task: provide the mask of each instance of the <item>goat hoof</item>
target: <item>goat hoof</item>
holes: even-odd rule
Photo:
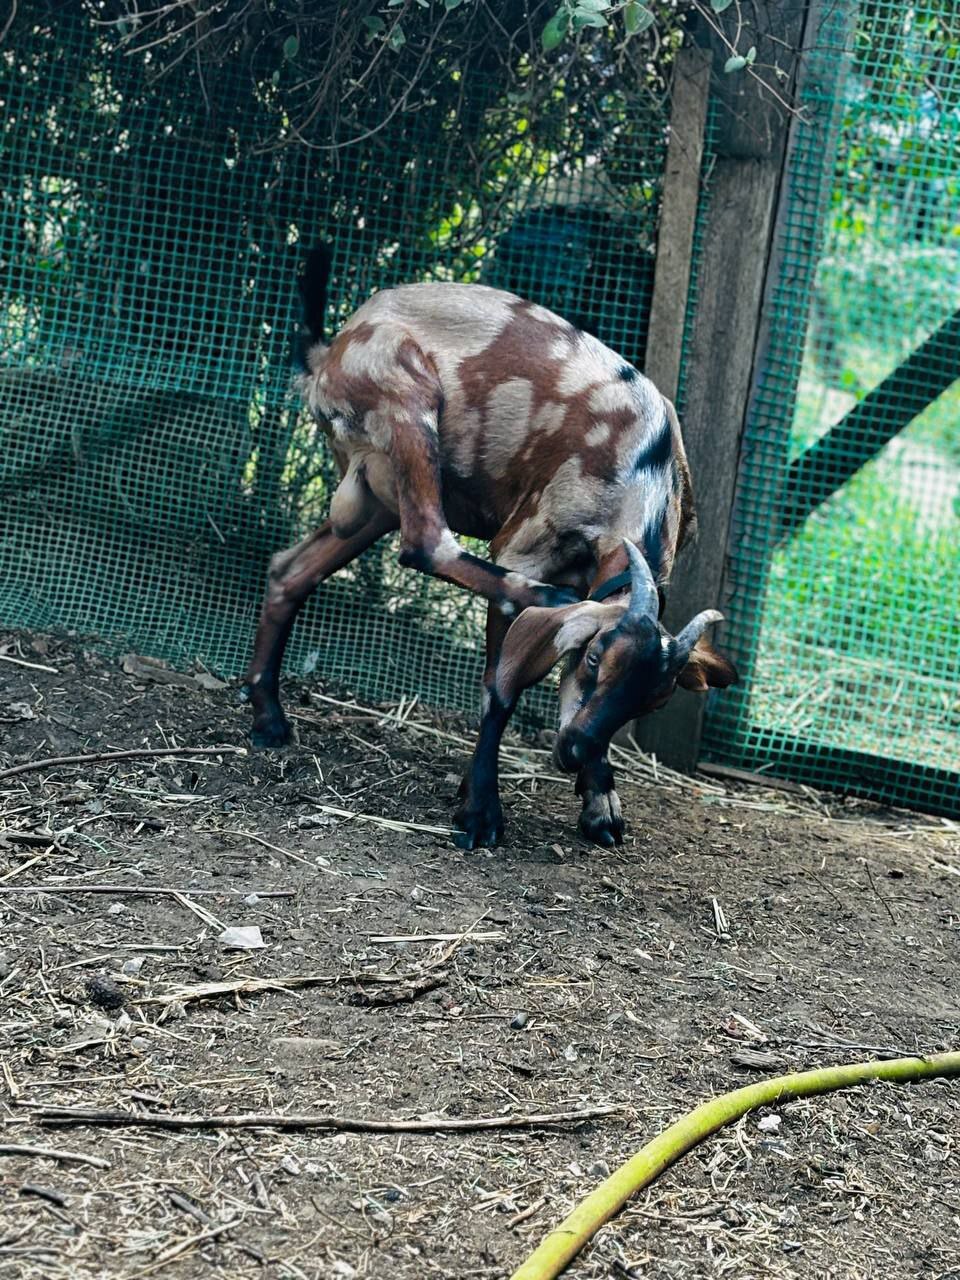
[[[606,848],[623,845],[625,826],[620,810],[619,799],[615,792],[593,795],[584,806],[578,824],[582,836],[589,841]]]
[[[279,748],[285,746],[290,742],[292,734],[291,727],[282,714],[256,721],[251,732],[251,741],[253,746],[257,748]]]
[[[502,811],[499,804],[481,809],[459,809],[454,818],[456,829],[454,841],[458,848],[469,851],[481,847],[493,848],[502,842],[504,831]]]

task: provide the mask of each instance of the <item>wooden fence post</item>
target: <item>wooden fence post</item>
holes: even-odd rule
[[[698,38],[711,52],[717,116],[701,243],[695,306],[688,343],[683,432],[693,479],[699,530],[698,539],[682,553],[672,579],[664,621],[669,630],[679,630],[698,610],[723,606],[723,582],[742,440],[758,353],[763,341],[762,308],[782,200],[790,129],[804,126],[781,104],[794,98],[802,48],[811,36],[819,0],[774,0],[749,7],[758,29],[750,31],[758,67],[770,68],[753,75],[745,69],[726,75],[722,69],[730,55],[739,6],[732,7]],[[705,707],[703,696],[678,691],[665,710],[635,723],[639,745],[672,767],[691,772],[697,763]],[[775,65],[786,75],[775,76]]]

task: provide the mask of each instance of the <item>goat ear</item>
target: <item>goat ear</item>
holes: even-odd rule
[[[679,686],[694,692],[706,692],[710,687],[725,688],[737,681],[739,677],[735,667],[727,658],[713,648],[705,638],[699,638],[686,664],[680,672],[677,678]]]
[[[510,703],[525,689],[541,680],[565,654],[584,646],[605,623],[618,620],[622,614],[622,607],[594,602],[584,602],[555,608],[531,607],[524,610],[510,627],[504,641],[497,667],[496,692],[504,704]]]

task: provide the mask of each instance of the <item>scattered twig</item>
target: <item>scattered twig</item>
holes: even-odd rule
[[[207,1213],[186,1196],[171,1187],[168,1191],[171,1202],[178,1208],[205,1226],[214,1225],[214,1219]],[[266,1261],[264,1254],[253,1246],[237,1238],[234,1243],[239,1250],[262,1264]]]
[[[176,1130],[205,1130],[263,1128],[369,1133],[406,1133],[471,1132],[483,1130],[514,1129],[573,1123],[609,1116],[624,1110],[620,1105],[607,1105],[548,1113],[466,1118],[429,1117],[405,1120],[373,1119],[337,1115],[277,1113],[226,1115],[184,1115],[133,1113],[117,1110],[75,1107],[44,1107],[35,1109],[31,1115],[44,1123],[114,1127],[157,1128]]]
[[[143,896],[181,896],[184,891],[173,887],[151,886],[133,886],[110,884],[81,884],[59,883],[52,885],[37,885],[0,887],[0,893],[15,893],[26,894],[49,893],[61,896],[78,893]],[[254,895],[260,898],[290,898],[295,896],[295,890],[233,890],[225,889],[189,889],[190,896],[247,896]]]
[[[383,989],[382,992],[369,994],[360,990],[350,998],[350,1003],[365,1007],[387,1007],[408,1002],[441,986],[447,981],[447,975],[444,971],[413,979],[405,984],[392,988]]]
[[[60,674],[58,670],[46,665],[34,663],[8,655],[0,655],[0,662],[7,662],[25,668],[55,674]]]
[[[62,1193],[52,1188],[48,1188],[29,1183],[23,1183],[18,1190],[21,1195],[32,1195],[44,1200],[60,1208],[66,1208],[69,1202],[67,1197]]]
[[[422,934],[370,935],[370,942],[376,944],[395,944],[421,942],[428,942],[432,943],[457,941],[462,942],[492,942],[506,940],[507,934],[501,930],[486,932],[444,933]]]
[[[315,806],[321,811],[345,819],[355,821],[371,823],[391,831],[417,831],[431,834],[446,835],[451,834],[451,828],[385,818],[381,816],[357,812],[324,804],[319,804]]]
[[[380,973],[357,973],[353,974],[307,974],[281,978],[256,979],[248,978],[229,981],[212,982],[177,988],[163,995],[145,997],[136,1001],[137,1005],[167,1005],[175,1003],[187,1004],[194,1001],[232,995],[251,995],[266,991],[294,990],[314,986],[355,985],[360,988],[365,984],[402,984],[417,980],[409,975],[399,975]],[[446,973],[433,976],[446,978]]]
[[[21,1156],[37,1158],[47,1158],[63,1163],[76,1163],[87,1164],[98,1168],[107,1169],[111,1168],[110,1162],[100,1157],[77,1152],[65,1151],[53,1148],[14,1144],[0,1144],[0,1156]]]
[[[247,755],[247,748],[225,745],[216,747],[166,748],[94,753],[83,755],[52,757],[26,762],[0,771],[0,780],[34,771],[68,765],[83,765],[124,760],[190,756],[214,756],[224,754]]]

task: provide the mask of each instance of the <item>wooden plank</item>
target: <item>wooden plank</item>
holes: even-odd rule
[[[821,438],[788,466],[781,529],[784,537],[799,528],[810,513],[831,496],[936,399],[960,379],[960,311],[956,312]]]
[[[723,75],[723,65],[731,52],[723,36],[712,30],[705,39],[712,53],[714,92],[719,102],[718,134],[704,222],[696,305],[690,338],[683,434],[694,483],[699,539],[684,551],[671,583],[664,621],[669,630],[678,631],[698,610],[724,604],[721,593],[745,421],[761,334],[761,313],[783,179],[792,118],[776,99],[795,93],[800,58],[793,52],[803,47],[808,15],[817,0],[773,0],[750,10],[764,29],[751,37],[757,48],[756,65],[786,69],[788,80],[771,80],[775,94],[750,74]],[[697,762],[705,708],[703,696],[679,692],[662,712],[636,722],[636,735],[640,746],[678,770],[693,771]],[[735,6],[718,21],[722,31],[732,39],[739,6]]]
[[[664,173],[645,366],[645,374],[672,402],[677,400],[685,319],[691,271],[709,93],[711,61],[709,51],[693,47],[681,49],[676,61],[672,88],[669,136]]]

